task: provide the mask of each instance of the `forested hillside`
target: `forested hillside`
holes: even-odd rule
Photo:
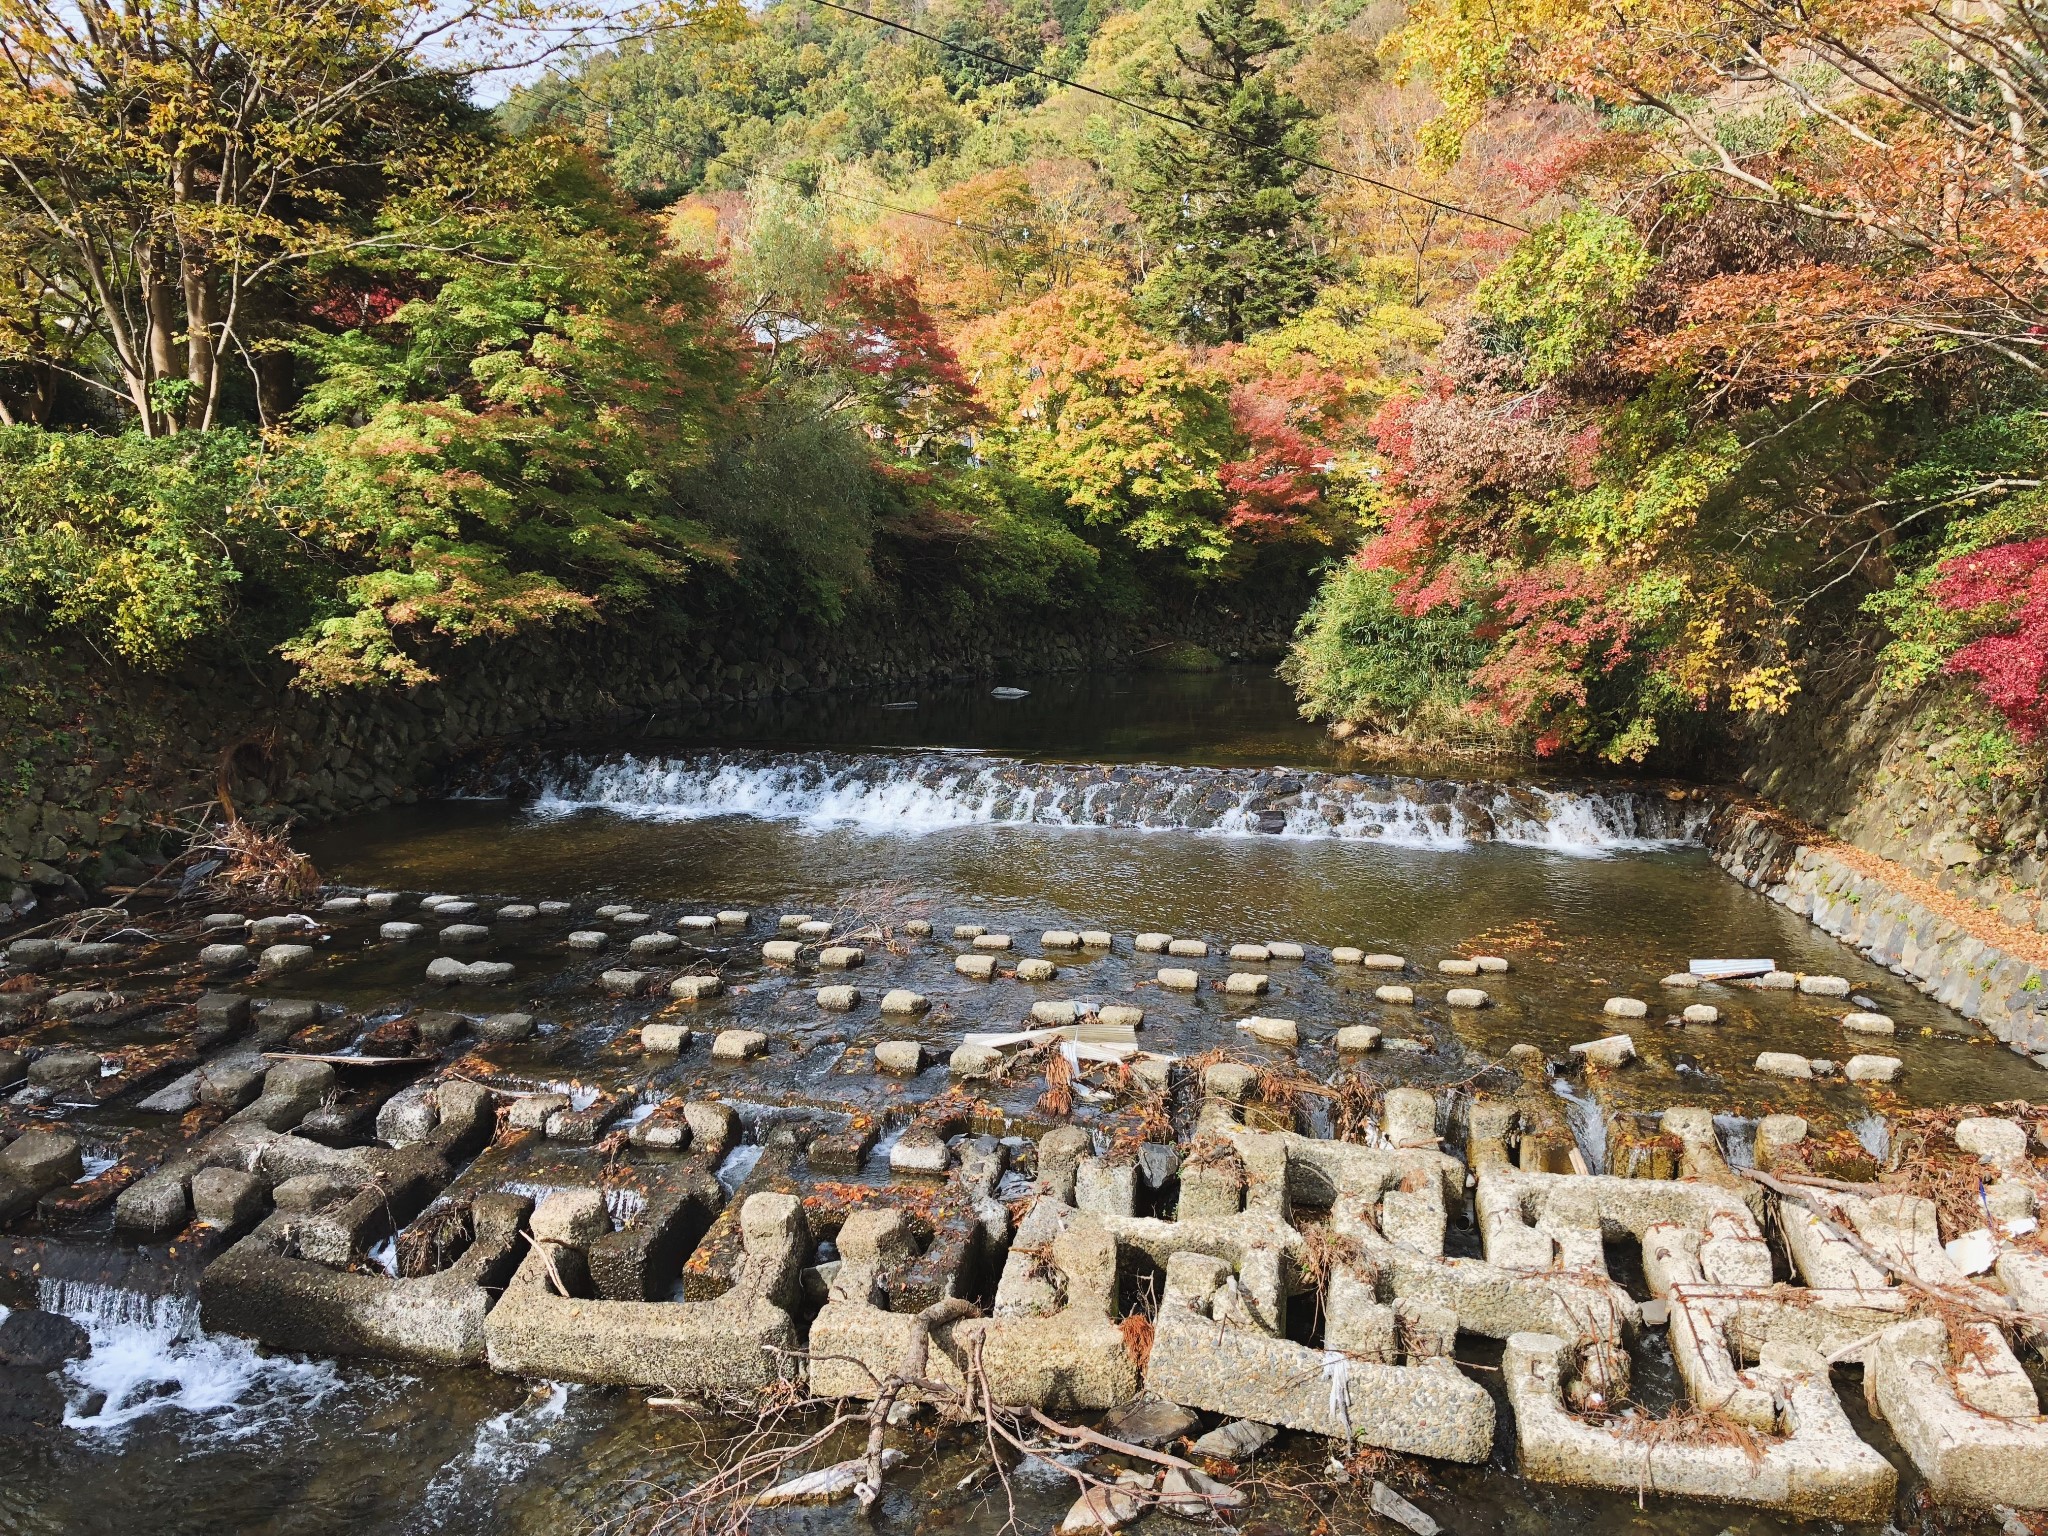
[[[2010,769],[2048,723],[2048,540],[2041,539],[2044,68],[2034,12],[1918,3],[1630,7],[1382,0],[941,1],[871,15],[823,0],[652,11],[600,46],[565,49],[499,108],[483,109],[443,8],[403,3],[302,17],[223,0],[174,16],[115,8],[87,35],[37,0],[0,0],[14,71],[1,85],[0,598],[28,628],[78,634],[140,666],[228,636],[285,655],[316,689],[422,678],[421,643],[620,617],[719,575],[767,607],[833,618],[879,584],[960,609],[1136,612],[1170,589],[1217,603],[1288,572],[1327,571],[1288,668],[1310,712],[1374,729],[1635,761],[1680,759],[1881,656],[1896,687],[1952,674],[1990,705],[1970,736],[1982,766]],[[455,18],[496,38],[571,17],[477,5]]]

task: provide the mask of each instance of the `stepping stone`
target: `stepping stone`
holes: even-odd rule
[[[1036,957],[1029,957],[1019,961],[1014,972],[1018,980],[1032,982],[1049,981],[1056,977],[1057,969],[1053,962],[1047,959]]]
[[[1204,958],[1210,953],[1209,946],[1205,941],[1197,939],[1173,939],[1167,944],[1166,953],[1177,958]]]
[[[975,1078],[988,1076],[999,1068],[1003,1060],[1002,1053],[997,1049],[989,1046],[962,1044],[953,1051],[949,1059],[949,1072],[956,1076]]]
[[[1114,947],[1113,935],[1108,930],[1083,930],[1080,934],[1081,943],[1083,948],[1108,950]]]
[[[656,931],[639,935],[632,939],[628,946],[630,954],[637,958],[652,958],[671,953],[680,947],[681,941],[674,935],[666,932]]]
[[[263,949],[258,959],[258,970],[260,976],[273,976],[306,966],[314,960],[316,952],[311,946],[292,944],[273,944]]]
[[[910,919],[905,922],[904,931],[908,936],[921,938],[930,936],[933,931],[933,925],[929,920],[919,919]]]
[[[799,940],[769,940],[762,945],[762,958],[765,963],[778,964],[795,964],[803,948]]]
[[[1489,994],[1482,989],[1474,988],[1452,988],[1446,994],[1445,999],[1446,1005],[1453,1008],[1470,1009],[1484,1008],[1490,1004]]]
[[[406,942],[418,938],[426,931],[424,925],[414,922],[393,920],[381,924],[378,931],[380,940],[392,942]]]
[[[1592,1041],[1577,1043],[1568,1048],[1570,1053],[1579,1056],[1591,1065],[1612,1069],[1620,1067],[1635,1059],[1636,1053],[1632,1038],[1624,1033]]]
[[[669,987],[669,996],[681,1000],[695,1002],[719,996],[724,988],[720,977],[707,975],[685,975],[674,978]]]
[[[1881,1055],[1861,1054],[1851,1057],[1845,1065],[1843,1074],[1850,1082],[1886,1084],[1895,1080],[1902,1068],[1903,1063],[1899,1058]]]
[[[977,950],[996,951],[1006,951],[1012,947],[1011,935],[984,932],[973,936],[972,943]]]
[[[198,954],[198,963],[207,970],[221,972],[241,969],[251,962],[251,951],[247,945],[237,944],[211,944],[202,947]]]
[[[1613,1017],[1634,1019],[1646,1017],[1648,1007],[1642,1000],[1626,997],[1610,997],[1603,1005],[1603,1013]]]
[[[1376,1049],[1383,1033],[1378,1027],[1367,1025],[1354,1025],[1341,1028],[1334,1039],[1337,1051],[1349,1053],[1364,1053]]]
[[[1134,941],[1134,949],[1140,953],[1164,953],[1172,942],[1172,936],[1164,933],[1143,932],[1136,935]]]
[[[1269,942],[1266,946],[1272,961],[1302,961],[1305,957],[1305,949],[1301,944],[1290,942]]]
[[[956,940],[973,940],[985,935],[988,931],[985,926],[970,924],[956,924],[952,931],[952,937]]]
[[[750,915],[747,911],[738,909],[725,909],[716,914],[719,926],[723,928],[745,928],[750,920]]]
[[[1810,1060],[1792,1053],[1776,1052],[1763,1052],[1758,1055],[1754,1063],[1754,1070],[1768,1075],[1805,1080],[1811,1079],[1814,1075]]]
[[[1349,946],[1339,946],[1331,950],[1332,963],[1339,966],[1353,967],[1362,965],[1366,954],[1360,949]]]
[[[1389,984],[1377,987],[1374,994],[1377,1000],[1386,1004],[1400,1006],[1412,1005],[1414,1000],[1413,990],[1410,986]]]
[[[681,918],[678,925],[681,929],[689,931],[709,931],[716,926],[716,918],[710,915],[692,915]]]
[[[760,1032],[740,1029],[728,1029],[719,1033],[714,1040],[712,1051],[714,1058],[724,1060],[749,1060],[765,1054],[768,1044],[767,1037]]]
[[[874,1056],[878,1070],[897,1076],[915,1077],[923,1070],[926,1059],[923,1044],[913,1040],[890,1040],[881,1042],[875,1047]]]
[[[1163,988],[1176,991],[1193,992],[1199,990],[1200,980],[1198,973],[1191,969],[1175,968],[1163,968],[1157,972],[1157,982]]]
[[[1229,949],[1227,958],[1232,962],[1243,963],[1267,963],[1271,957],[1271,951],[1263,944],[1233,944]]]
[[[1100,1023],[1113,1028],[1129,1027],[1135,1029],[1143,1026],[1144,1014],[1142,1008],[1124,1004],[1110,1004],[1102,1007],[1097,1014]]]
[[[1695,989],[1703,983],[1701,978],[1689,972],[1681,972],[1668,975],[1662,978],[1660,985],[1667,988],[1680,989]]]
[[[1041,935],[1041,947],[1050,950],[1075,950],[1081,948],[1081,939],[1078,932],[1067,930],[1046,930]]]
[[[1370,970],[1395,971],[1405,970],[1406,962],[1404,957],[1388,953],[1368,953],[1359,962],[1362,968]]]
[[[1506,973],[1509,969],[1509,963],[1504,957],[1483,955],[1471,957],[1481,974],[1497,974]]]
[[[817,962],[821,969],[843,970],[857,968],[864,964],[866,956],[864,949],[853,946],[832,946],[820,951]]]
[[[324,913],[337,914],[350,914],[364,910],[365,904],[363,898],[356,896],[341,896],[328,899],[321,904],[318,910]]]
[[[549,900],[537,903],[537,909],[540,915],[547,916],[558,916],[568,914],[572,909],[572,903],[558,900]]]
[[[897,988],[885,993],[880,1004],[881,1013],[898,1016],[914,1016],[924,1013],[930,1006],[929,1001],[923,994],[907,989]]]
[[[532,919],[539,915],[538,906],[526,904],[510,904],[499,908],[494,916],[496,921],[523,921]]]
[[[827,1011],[850,1012],[859,1004],[861,995],[857,988],[850,985],[835,985],[819,989],[816,996],[819,1006]]]
[[[1799,978],[1799,989],[1802,993],[1815,996],[1846,997],[1850,990],[1848,981],[1844,977],[1828,975],[1810,975]]]
[[[995,974],[995,961],[992,956],[984,954],[965,954],[955,958],[955,971],[974,980],[991,981]]]
[[[621,968],[604,971],[598,978],[599,988],[605,992],[616,996],[635,997],[645,992],[652,977],[650,973],[632,969]]]
[[[444,945],[461,945],[485,942],[491,936],[488,926],[472,924],[452,924],[439,930],[439,942]]]
[[[1692,1004],[1683,1009],[1681,1017],[1686,1024],[1709,1025],[1717,1023],[1719,1019],[1718,1009],[1712,1005],[1702,1004]]]
[[[1437,968],[1440,973],[1450,975],[1471,976],[1479,973],[1480,967],[1475,960],[1469,959],[1451,958],[1440,961]]]
[[[476,1022],[476,1033],[481,1040],[493,1042],[513,1042],[530,1038],[536,1031],[536,1022],[532,1014],[511,1012],[485,1016]]]
[[[1237,1027],[1264,1043],[1281,1046],[1293,1046],[1299,1044],[1299,1033],[1296,1021],[1287,1019],[1255,1017],[1238,1021]]]
[[[610,942],[609,935],[601,931],[593,930],[580,930],[569,933],[565,942],[573,950],[592,952],[604,950]]]
[[[689,1026],[676,1023],[647,1023],[640,1028],[640,1039],[643,1051],[651,1055],[677,1055],[691,1042],[692,1032]]]
[[[1845,1030],[1857,1033],[1888,1036],[1895,1033],[1895,1022],[1890,1016],[1876,1012],[1855,1011],[1844,1014],[1840,1023]]]

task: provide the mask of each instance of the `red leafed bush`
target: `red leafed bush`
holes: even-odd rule
[[[1332,374],[1306,369],[1293,375],[1265,374],[1236,383],[1227,396],[1232,423],[1243,443],[1239,456],[1218,466],[1218,482],[1231,503],[1225,517],[1226,528],[1256,540],[1292,536],[1320,505],[1343,408],[1343,380]]]
[[[2001,626],[1958,650],[1947,662],[1949,672],[1975,677],[1985,698],[1998,709],[2022,742],[2035,743],[2048,728],[2048,602],[2048,539],[2034,539],[1994,547],[1948,560],[1932,587],[1935,599],[1951,612],[1975,615]]]
[[[1584,720],[1591,679],[1611,672],[1630,659],[1634,630],[1629,617],[1613,605],[1610,576],[1604,569],[1561,558],[1515,574],[1502,582],[1492,604],[1492,615],[1480,634],[1497,642],[1493,655],[1474,673],[1475,707],[1505,723],[1533,729],[1537,754],[1548,756],[1570,743]]]

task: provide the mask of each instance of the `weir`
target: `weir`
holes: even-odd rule
[[[157,1446],[273,1444],[299,1469],[351,1461],[380,1401],[455,1404],[412,1493],[451,1520],[482,1497],[489,1466],[530,1479],[556,1455],[600,1455],[680,1411],[701,1428],[759,1411],[880,1418],[892,1455],[983,1457],[981,1418],[1029,1431],[1052,1467],[1140,1435],[1188,1470],[1124,1470],[1138,1512],[1240,1495],[1232,1480],[1413,1467],[1403,1486],[1442,1517],[1533,1483],[1593,1522],[1642,1497],[1860,1525],[1922,1491],[1969,1512],[2036,1498],[2039,1405],[2022,1364],[2048,1284],[2038,1067],[1714,868],[1698,849],[1726,827],[1727,803],[1657,785],[1515,784],[1337,771],[1057,762],[977,752],[818,752],[726,747],[669,755],[552,755],[497,772],[499,800],[450,803],[444,831],[322,851],[334,869],[398,868],[450,836],[469,868],[419,866],[401,883],[334,884],[301,904],[167,904],[10,947],[0,984],[1,1378],[29,1431],[128,1466]],[[1702,984],[1684,968],[1696,950],[1776,956],[1772,977]],[[889,1460],[885,1482],[940,1501],[961,1477]],[[1029,1477],[1011,1470],[1051,1525],[1075,1490]],[[1842,1070],[1850,1055],[1892,1063],[1881,1079]],[[1644,1406],[1674,1370],[1676,1404]],[[1871,1431],[1859,1389],[1897,1434]]]

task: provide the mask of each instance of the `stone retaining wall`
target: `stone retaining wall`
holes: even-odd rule
[[[1840,852],[1801,837],[1795,827],[1757,807],[1730,801],[1716,810],[1705,837],[1715,859],[1729,874],[1905,978],[1939,1002],[1982,1024],[2003,1042],[2029,1053],[2048,1053],[2048,979],[2041,968],[1976,935],[1896,885],[1858,869]]]

